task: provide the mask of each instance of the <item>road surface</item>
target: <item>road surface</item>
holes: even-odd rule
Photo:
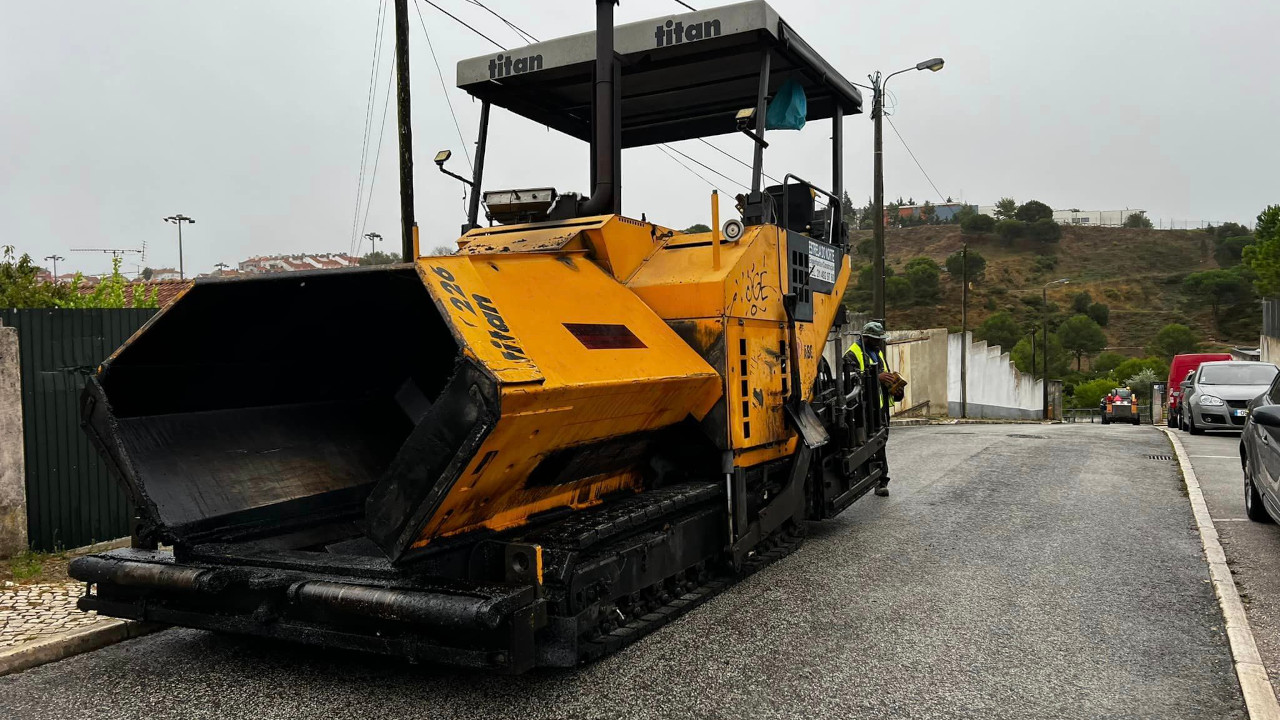
[[[675,718],[1243,718],[1244,712],[1218,607],[1175,463],[1146,457],[1172,454],[1164,436],[1151,427],[1057,425],[958,425],[895,429],[890,449],[894,491],[890,498],[865,497],[837,520],[816,527],[799,551],[619,654],[577,671],[541,671],[514,678],[440,672],[384,660],[175,628],[0,680],[0,718],[196,718]]]

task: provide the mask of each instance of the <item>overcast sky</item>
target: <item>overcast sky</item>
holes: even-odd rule
[[[176,2],[172,0],[5,2],[0,36],[0,241],[40,259],[53,252],[70,258],[58,267],[102,272],[110,258],[72,248],[146,248],[146,266],[178,266],[176,232],[161,218],[180,211],[198,222],[183,232],[188,275],[260,254],[350,250],[379,0]],[[942,73],[907,73],[892,80],[893,122],[942,194],[986,205],[1005,195],[1083,209],[1144,208],[1152,218],[1251,222],[1263,205],[1280,202],[1280,100],[1273,74],[1280,65],[1280,3],[1270,0],[1074,0],[921,0],[911,3],[780,0],[773,5],[792,26],[850,80],[864,83],[870,70],[894,71],[936,55],[947,59]],[[425,247],[451,243],[464,216],[460,184],[439,174],[430,160],[438,148],[453,149],[452,169],[466,172],[466,162],[424,34],[410,5],[417,214]],[[589,191],[586,145],[501,111],[494,111],[486,188],[552,185],[560,190]],[[624,212],[678,228],[709,219],[708,185],[651,147],[624,153]],[[392,53],[389,17],[375,104],[372,157],[380,157],[367,214],[355,227],[384,234],[388,251],[399,242],[394,103],[387,114],[380,155],[376,146]],[[473,143],[480,105],[453,87],[456,61],[497,50],[425,3],[421,6],[465,140]],[[593,4],[587,0],[486,0],[488,5],[541,40],[591,29]],[[773,133],[765,165],[776,176],[788,170],[822,183],[829,177],[829,122],[814,122],[798,133]],[[871,188],[871,122],[865,114],[846,119],[846,183],[855,202],[865,202]],[[940,200],[892,131],[886,126],[886,195]],[[521,44],[516,33],[467,0],[435,0],[508,48]],[[619,23],[683,11],[673,0],[621,0]],[[682,142],[679,148],[738,181],[748,181],[748,170],[703,145]],[[727,135],[715,143],[747,159],[749,140]],[[733,183],[700,170],[727,191],[741,191]]]

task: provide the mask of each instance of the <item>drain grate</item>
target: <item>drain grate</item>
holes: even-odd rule
[[[1160,455],[1148,454],[1144,456],[1146,459],[1160,461],[1171,461],[1175,458],[1171,455]]]
[[[1047,439],[1047,436],[1042,435],[1030,434],[1010,434],[1006,437],[1014,438],[1027,439]]]

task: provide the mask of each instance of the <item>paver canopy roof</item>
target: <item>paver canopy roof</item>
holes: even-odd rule
[[[762,51],[769,49],[771,66],[769,90],[771,95],[789,78],[802,85],[808,98],[807,120],[830,118],[838,105],[847,114],[861,112],[862,94],[809,46],[764,2],[752,1],[615,26],[615,50],[622,64],[622,146],[631,147],[734,132],[736,111],[755,106]],[[592,31],[460,61],[457,67],[457,86],[470,94],[582,140],[589,140],[595,35]],[[579,0],[585,18],[590,18],[590,4]]]

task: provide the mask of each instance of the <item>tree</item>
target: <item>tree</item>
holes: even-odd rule
[[[1202,300],[1209,302],[1212,309],[1212,316],[1216,324],[1219,318],[1219,306],[1225,302],[1237,302],[1245,297],[1249,290],[1248,282],[1238,273],[1230,270],[1213,269],[1189,274],[1184,280],[1183,286],[1186,291]]]
[[[937,219],[936,208],[930,201],[925,201],[923,205],[920,208],[919,214],[922,221],[926,224],[937,224]]]
[[[1049,333],[1049,356],[1048,373],[1050,377],[1061,377],[1069,371],[1070,356],[1066,353],[1056,335]],[[1019,372],[1030,373],[1032,368],[1033,351],[1032,346],[1032,336],[1028,334],[1021,337],[1010,352],[1011,358]],[[1045,377],[1044,336],[1043,331],[1037,330],[1034,336],[1035,377]]]
[[[1145,214],[1145,212],[1140,211],[1129,214],[1124,221],[1123,226],[1127,228],[1150,229],[1153,227],[1153,223]]]
[[[1071,308],[1074,314],[1087,314],[1089,307],[1093,302],[1091,294],[1086,291],[1082,291],[1073,295],[1071,301]]]
[[[432,249],[430,253],[433,256],[446,256],[453,255],[456,251],[455,247],[444,245],[446,246],[437,246]]]
[[[1060,224],[1055,221],[1051,218],[1041,218],[1026,224],[1026,235],[1032,239],[1044,243],[1053,243],[1058,241],[1061,237],[1062,233]]]
[[[887,278],[885,284],[885,301],[890,305],[897,307],[906,306],[911,303],[913,296],[913,289],[911,283],[904,277],[896,276]]]
[[[1167,377],[1169,373],[1169,363],[1158,357],[1146,357],[1144,358],[1128,358],[1111,370],[1109,374],[1114,380],[1122,380],[1145,371],[1150,371],[1158,376]]]
[[[1031,200],[1018,207],[1014,215],[1015,219],[1028,223],[1033,223],[1042,219],[1047,219],[1052,220],[1053,212],[1051,208],[1045,203],[1035,200]]]
[[[869,238],[866,238],[858,242],[855,249],[856,254],[867,259],[871,259],[874,252],[874,246],[875,240],[873,236]]]
[[[1015,240],[1022,237],[1026,232],[1027,225],[1019,220],[1009,219],[1002,219],[995,224],[995,231],[1007,244],[1011,244]]]
[[[952,279],[959,281],[964,273],[964,265],[967,265],[967,273],[970,280],[982,274],[985,270],[987,260],[978,252],[970,248],[967,252],[967,264],[963,258],[960,250],[945,258],[945,266]]]
[[[1003,311],[989,315],[974,332],[975,339],[987,342],[990,345],[997,345],[1009,352],[1025,334],[1022,328],[1017,322],[1011,313]]]
[[[1101,378],[1077,384],[1072,395],[1072,405],[1077,408],[1097,408],[1103,397],[1116,386],[1116,382],[1110,378]]]
[[[1147,368],[1127,377],[1123,382],[1125,386],[1130,388],[1140,399],[1149,401],[1151,397],[1152,386],[1163,377],[1167,377],[1167,372],[1163,375],[1158,375],[1154,370]]]
[[[1220,267],[1229,268],[1240,265],[1242,261],[1244,248],[1254,245],[1256,241],[1251,235],[1228,237],[1218,241],[1213,253],[1213,257]]]
[[[1210,225],[1204,230],[1213,235],[1216,241],[1219,241],[1235,237],[1251,236],[1252,232],[1249,228],[1234,222],[1225,222],[1221,225],[1217,226]]]
[[[711,232],[711,228],[705,224],[697,223],[685,229],[683,232],[688,234],[707,233]]]
[[[392,264],[400,262],[399,256],[384,252],[375,250],[368,253],[361,257],[359,261],[359,266],[374,266],[379,265]],[[432,254],[441,254],[434,252]]]
[[[67,286],[37,281],[37,274],[40,270],[27,254],[15,258],[15,249],[11,244],[2,247],[4,261],[0,263],[0,308],[36,308],[57,306],[59,300],[67,298],[69,294]]]
[[[1255,275],[1254,284],[1258,294],[1268,298],[1280,294],[1280,205],[1270,205],[1258,215],[1254,234],[1257,239],[1256,244],[1243,248],[1242,253],[1243,262]]]
[[[143,268],[139,274],[143,279],[145,281],[150,281],[154,273],[154,269],[148,266]]]
[[[904,269],[904,276],[909,283],[915,300],[919,305],[935,301],[938,297],[939,289],[940,268],[936,262],[926,257],[917,257],[908,261]]]
[[[1076,360],[1077,372],[1080,368],[1083,356],[1099,353],[1106,345],[1106,338],[1100,326],[1086,315],[1074,315],[1062,323],[1057,332],[1058,336],[1063,348],[1074,356]]]
[[[1085,313],[1099,325],[1105,327],[1109,325],[1109,306],[1099,302],[1095,302],[1090,305]]]
[[[996,203],[994,211],[995,218],[999,220],[1010,220],[1014,219],[1018,208],[1016,201],[1012,198],[1006,197],[1001,199]]]
[[[1104,374],[1110,374],[1117,367],[1127,360],[1125,356],[1119,353],[1111,351],[1104,351],[1095,358],[1092,364],[1093,371]]]
[[[959,219],[959,222],[962,232],[971,234],[986,233],[992,232],[996,226],[996,220],[989,215],[972,213]]]
[[[1200,348],[1199,337],[1188,326],[1178,323],[1174,323],[1165,326],[1157,334],[1148,350],[1150,354],[1170,361],[1174,355],[1198,352]]]

